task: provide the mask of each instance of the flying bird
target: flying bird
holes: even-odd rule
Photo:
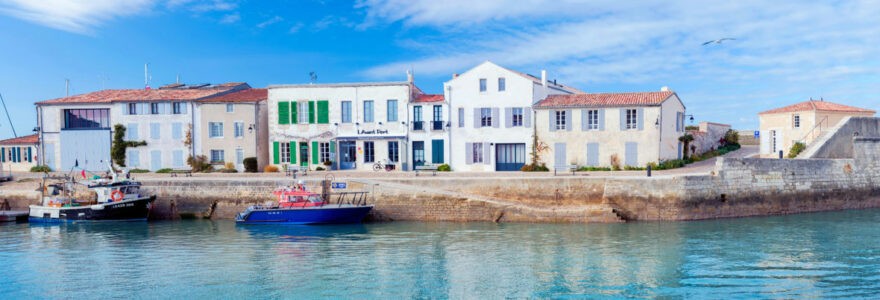
[[[702,43],[703,46],[713,43],[720,44],[724,41],[727,40],[735,40],[735,38],[722,38],[720,39],[709,41]]]

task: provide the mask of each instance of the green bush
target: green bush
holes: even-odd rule
[[[609,167],[590,167],[582,166],[575,170],[580,172],[589,171],[610,171],[613,170]]]
[[[643,167],[629,166],[625,166],[624,169],[625,170],[633,171],[636,170],[644,170],[647,168]]]
[[[233,168],[224,168],[219,170],[220,173],[236,173],[238,172],[237,169]]]
[[[30,172],[51,172],[52,170],[48,166],[42,165],[38,165],[31,168],[30,167]]]
[[[549,171],[549,168],[544,164],[543,163],[539,165],[534,163],[530,164],[527,164],[522,167],[521,171],[526,172],[542,172]]]
[[[724,142],[729,145],[730,145],[734,144],[739,145],[739,135],[737,131],[730,129],[726,132],[726,133],[724,137]]]
[[[451,171],[451,167],[447,164],[443,164],[437,167],[437,171],[447,172]]]
[[[323,167],[319,166],[314,170],[319,171],[323,171],[326,169]]]
[[[129,170],[129,173],[147,173],[151,171],[144,169],[140,169],[137,168]]]
[[[253,157],[244,158],[243,163],[246,172],[252,173],[256,173],[258,169],[258,165],[257,158]]]
[[[790,158],[794,158],[798,156],[804,149],[805,151],[806,145],[801,142],[797,142],[792,145],[792,146],[787,157]]]
[[[164,169],[160,169],[155,172],[156,173],[171,173],[172,171],[172,169],[170,168],[162,168]]]
[[[187,163],[191,168],[193,172],[209,172],[213,171],[213,166],[208,162],[208,158],[204,155],[200,155],[195,157],[191,156],[187,157]]]

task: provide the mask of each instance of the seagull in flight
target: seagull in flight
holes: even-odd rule
[[[720,39],[709,41],[702,43],[703,46],[705,46],[712,43],[721,44],[723,41],[728,40],[737,40],[734,38],[722,38]]]

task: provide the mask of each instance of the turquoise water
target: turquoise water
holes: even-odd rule
[[[880,297],[880,210],[861,210],[760,218],[672,223],[588,224],[475,224],[402,222],[337,226],[237,226],[231,221],[175,221],[145,223],[50,226],[19,224],[0,226],[0,293],[3,299],[30,298],[301,298],[493,298],[728,298]]]

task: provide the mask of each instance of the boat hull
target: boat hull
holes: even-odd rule
[[[77,222],[117,222],[146,221],[149,215],[155,196],[151,196],[130,200],[77,207],[53,207],[34,205],[30,206],[29,221],[35,223],[54,223]]]
[[[282,208],[250,210],[240,214],[236,218],[236,223],[241,224],[292,224],[296,225],[313,224],[333,224],[360,223],[373,207],[372,205],[364,206],[357,206],[351,205],[347,206],[325,205],[326,206],[302,208]]]

